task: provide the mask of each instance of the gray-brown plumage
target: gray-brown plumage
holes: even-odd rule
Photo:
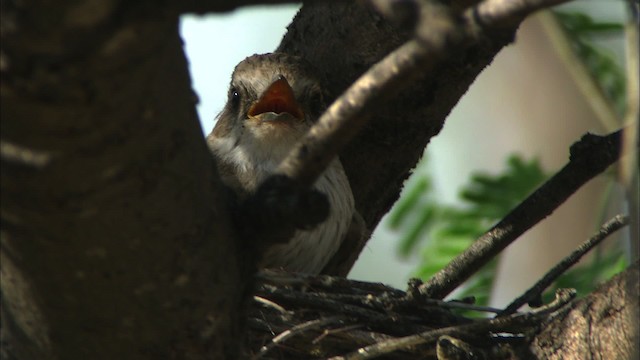
[[[270,175],[275,174],[279,165],[296,143],[302,138],[324,110],[324,105],[320,85],[307,64],[299,58],[284,54],[274,53],[250,56],[237,65],[233,73],[227,102],[207,140],[216,158],[223,181],[235,190],[241,198],[252,193]],[[316,182],[314,188],[327,195],[330,205],[330,214],[327,220],[312,230],[306,231],[298,230],[288,243],[275,245],[266,251],[259,266],[311,273],[319,273],[338,249],[348,230],[354,211],[354,198],[340,161],[336,158]]]

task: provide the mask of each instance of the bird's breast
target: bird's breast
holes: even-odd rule
[[[325,221],[312,230],[296,231],[292,239],[285,244],[275,245],[268,249],[259,265],[265,268],[282,268],[289,271],[318,274],[337,251],[345,237],[349,228],[354,211],[354,200],[348,180],[339,160],[334,160],[313,187],[326,195],[330,204],[330,214]]]

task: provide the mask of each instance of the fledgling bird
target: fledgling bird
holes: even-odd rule
[[[208,144],[215,156],[223,182],[232,188],[242,198],[255,192],[258,186],[269,176],[275,174],[279,165],[325,109],[320,84],[313,75],[309,65],[302,58],[280,53],[271,53],[250,56],[238,64],[233,72],[226,105],[220,114],[213,130],[207,137]],[[297,230],[288,243],[274,245],[267,250],[259,264],[260,268],[282,268],[286,270],[314,274],[319,273],[339,248],[349,228],[354,210],[354,200],[348,180],[339,159],[334,159],[313,187],[326,195],[330,206],[330,212],[327,220],[311,230]]]

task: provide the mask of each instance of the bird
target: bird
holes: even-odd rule
[[[226,104],[218,116],[215,126],[207,137],[207,143],[215,158],[222,181],[235,192],[238,198],[242,199],[254,194],[259,186],[271,176],[278,174],[278,167],[293,148],[305,135],[326,108],[322,87],[310,64],[299,56],[276,52],[249,56],[238,64],[233,71]],[[319,274],[337,251],[348,232],[355,209],[353,193],[340,160],[336,157],[313,185],[313,189],[325,194],[329,204],[329,214],[326,220],[311,230],[298,229],[288,242],[273,245],[266,249],[257,267],[313,274]]]

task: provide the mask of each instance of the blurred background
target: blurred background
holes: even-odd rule
[[[486,208],[496,209],[491,200],[512,207],[547,176],[560,169],[568,160],[568,147],[587,132],[605,134],[620,127],[623,108],[624,90],[624,40],[620,26],[626,18],[624,1],[583,1],[560,10],[569,14],[558,27],[558,18],[549,13],[539,14],[527,20],[518,31],[515,44],[504,49],[495,60],[478,78],[448,118],[441,133],[431,141],[423,161],[406,184],[403,198],[394,211],[381,222],[349,276],[355,279],[385,283],[403,289],[409,277],[425,276],[472,240],[474,231],[489,229],[498,214],[486,215]],[[198,108],[204,134],[211,131],[217,114],[224,105],[231,72],[236,64],[250,54],[269,52],[276,48],[299,7],[294,5],[246,7],[227,14],[182,17],[181,28],[194,86],[200,100]],[[612,214],[625,211],[624,190],[615,182],[614,173],[592,180],[551,216],[529,231],[505,252],[498,262],[487,269],[488,282],[483,283],[484,289],[494,306],[504,306],[530,286],[551,267],[587,238]],[[568,48],[579,49],[580,41],[561,34],[567,23],[582,27],[568,29],[571,34],[587,29],[591,36],[597,27],[601,32],[587,44],[598,51],[594,66],[606,65],[603,88],[608,92],[612,107],[599,112],[578,82],[574,61],[566,52]],[[469,231],[450,231],[461,227],[454,222],[459,218],[469,220],[470,212],[477,215]],[[597,255],[608,261],[608,273],[622,268],[626,262],[618,256],[611,259],[603,255]],[[620,240],[608,239],[609,247],[619,254]],[[502,193],[516,193],[519,198],[500,199]],[[593,17],[594,21],[576,16],[576,11]],[[593,25],[595,20],[598,24],[613,24],[609,29]],[[475,180],[471,175],[479,173],[486,174]],[[624,230],[618,236],[629,236]]]

